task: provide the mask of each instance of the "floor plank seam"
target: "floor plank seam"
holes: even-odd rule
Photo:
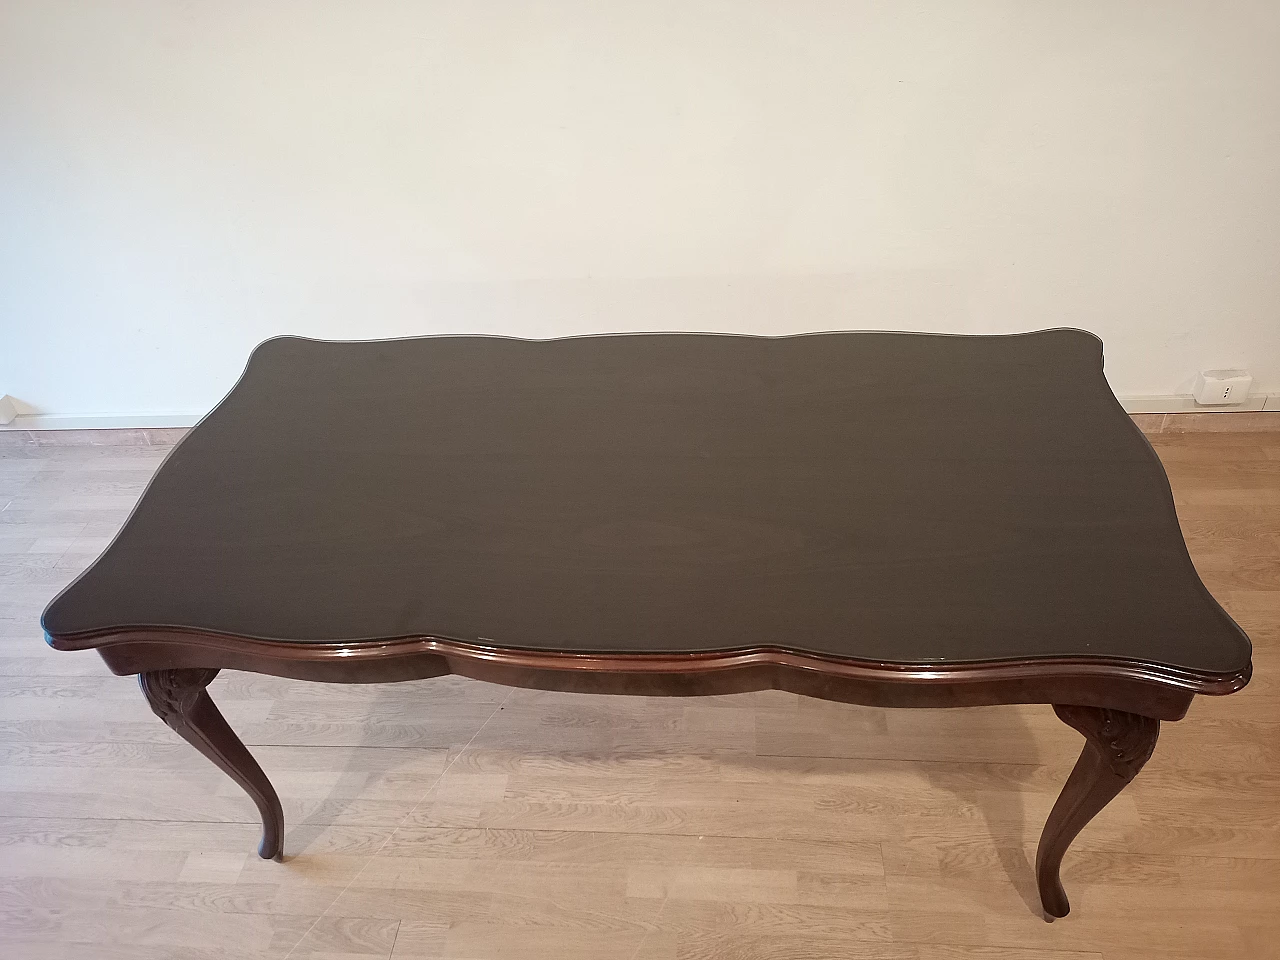
[[[388,960],[392,960],[395,953],[395,949],[401,927],[403,923],[403,919],[397,920],[391,948],[388,954]]]
[[[652,930],[656,930],[664,912],[669,899],[669,889],[664,887],[664,892],[663,899],[656,914],[651,924]],[[630,960],[634,960],[638,956],[649,938],[651,930],[647,930],[642,934],[639,942],[631,955]]]
[[[975,760],[940,760],[885,757],[852,757],[829,755],[791,754],[755,754],[759,757],[764,758],[799,760],[840,760],[862,762],[875,762],[898,763],[916,765],[927,765],[1020,766],[1031,767],[1062,766],[1069,765],[1070,761],[1055,762],[1033,761]]]
[[[490,714],[467,742],[449,762],[421,797],[377,848],[369,855],[356,873],[330,902],[326,908],[283,959],[288,960],[315,927],[359,878],[368,866],[395,836],[401,826],[411,818],[418,808],[441,782],[456,762],[466,751],[494,717],[501,711],[516,689],[512,688],[502,702]]]

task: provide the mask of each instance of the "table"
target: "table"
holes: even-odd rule
[[[155,713],[249,792],[263,816],[262,857],[283,855],[283,814],[275,789],[205,692],[220,668],[328,682],[387,682],[456,674],[511,685],[576,692],[692,696],[775,688],[837,701],[903,708],[1045,703],[1087,740],[1043,830],[1035,866],[1044,911],[1055,918],[1069,911],[1058,868],[1072,838],[1137,774],[1154,750],[1160,721],[1181,719],[1195,694],[1228,694],[1246,685],[1251,673],[1250,641],[1203,587],[1187,554],[1162,464],[1106,386],[1099,339],[1078,329],[1005,336],[960,336],[864,332],[765,338],[726,335],[634,334],[538,341],[476,336],[334,343],[282,336],[259,345],[236,387],[169,455],[112,545],[44,611],[46,639],[58,650],[97,649],[112,672],[136,675]]]

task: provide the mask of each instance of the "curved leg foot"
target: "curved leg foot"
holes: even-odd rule
[[[1087,742],[1044,827],[1037,852],[1036,871],[1040,896],[1045,912],[1052,917],[1064,917],[1069,911],[1069,903],[1059,877],[1060,863],[1071,842],[1089,821],[1135,777],[1153,752],[1159,729],[1159,721],[1148,717],[1110,709],[1055,704],[1054,709],[1058,717],[1084,735]]]
[[[147,672],[138,675],[140,687],[157,716],[239,784],[256,803],[262,818],[264,832],[258,852],[263,859],[280,859],[283,854],[283,811],[276,792],[259,765],[229,726],[204,689],[218,674],[218,669],[190,668]]]

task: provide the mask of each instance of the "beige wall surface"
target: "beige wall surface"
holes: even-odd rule
[[[709,330],[765,334],[867,328],[987,333],[1067,325],[1089,328],[1106,340],[1108,377],[1121,395],[1182,393],[1199,367],[1248,366],[1260,391],[1280,391],[1280,10],[1274,0],[1031,3],[1024,0],[765,2],[761,0],[240,2],[8,0],[0,4],[0,387],[37,412],[74,415],[204,411],[231,386],[253,344],[279,332],[341,339],[475,331],[533,337],[627,330]]]

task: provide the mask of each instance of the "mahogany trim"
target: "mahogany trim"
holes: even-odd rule
[[[1079,759],[1052,810],[1043,830],[1036,857],[1036,875],[1042,905],[1048,917],[1065,917],[1071,906],[1060,878],[1061,861],[1074,838],[1139,772],[1152,755],[1159,733],[1159,721],[1150,717],[1112,710],[1056,704],[1053,709],[1059,718],[1085,736],[1086,742]]]
[[[694,673],[768,664],[816,671],[830,675],[901,682],[957,682],[1051,676],[1110,677],[1161,683],[1200,694],[1225,695],[1243,688],[1251,677],[1251,664],[1236,675],[1211,675],[1167,665],[1107,658],[1045,657],[950,663],[902,663],[835,658],[776,646],[731,650],[651,654],[555,651],[481,645],[431,636],[414,636],[362,641],[309,642],[269,640],[177,627],[132,627],[66,636],[45,635],[51,647],[60,650],[101,649],[129,644],[178,642],[221,652],[240,652],[292,661],[359,663],[430,653],[450,659],[463,658],[514,667],[613,673]]]
[[[160,670],[138,674],[139,686],[155,714],[242,787],[258,807],[265,828],[258,852],[263,859],[283,859],[284,818],[282,805],[275,790],[263,770],[229,726],[206,692],[206,688],[220,671],[215,669]]]
[[[65,636],[46,635],[51,647],[62,650],[97,649],[113,672],[123,675],[161,669],[216,667],[328,682],[388,682],[456,674],[508,685],[583,692],[658,695],[700,695],[777,688],[825,699],[889,706],[953,706],[1010,703],[1070,703],[1131,711],[1171,721],[1184,715],[1193,694],[1229,694],[1246,685],[1251,669],[1229,676],[1206,675],[1165,665],[1096,658],[1031,658],[990,662],[908,664],[836,659],[779,647],[669,654],[619,654],[563,652],[494,647],[420,635],[371,641],[314,643],[256,639],[189,629],[158,627],[135,627]]]

